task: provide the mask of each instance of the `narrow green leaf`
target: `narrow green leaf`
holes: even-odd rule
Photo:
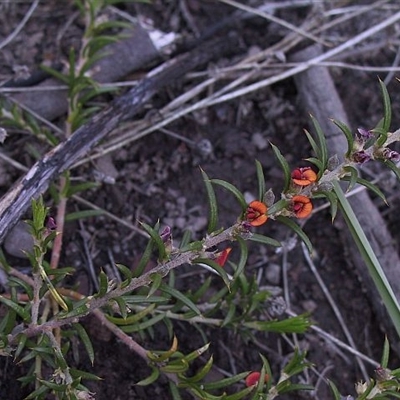
[[[156,306],[155,304],[151,304],[139,312],[138,312],[125,318],[115,317],[107,315],[106,316],[107,319],[114,324],[118,326],[126,326],[135,324],[141,320],[145,317],[153,312]]]
[[[320,159],[323,165],[323,170],[319,172],[319,177],[322,175],[325,170],[327,166],[328,157],[328,153],[325,134],[324,133],[319,123],[315,117],[311,115],[311,118],[317,135],[319,148],[319,153],[316,153]]]
[[[186,296],[181,292],[171,287],[170,287],[163,283],[163,284],[160,285],[160,289],[161,291],[170,295],[183,303],[190,309],[196,313],[197,315],[201,315],[201,312],[195,304]]]
[[[334,400],[341,400],[342,398],[342,397],[335,384],[330,380],[328,380],[328,383],[334,397]]]
[[[42,384],[39,388],[32,392],[26,397],[25,396],[24,400],[29,400],[45,398],[43,395],[51,390],[47,387],[43,385]]]
[[[347,173],[350,173],[350,176],[348,176],[342,177],[342,180],[347,181],[349,181],[349,184],[346,190],[347,194],[350,190],[352,190],[356,183],[357,183],[358,177],[359,172],[358,172],[357,168],[351,166],[347,166],[343,168]]]
[[[265,180],[263,168],[261,163],[257,160],[255,160],[256,166],[257,177],[258,185],[258,200],[262,202],[264,201],[264,196],[266,192]]]
[[[104,210],[83,210],[81,211],[74,212],[66,214],[65,221],[68,222],[79,220],[85,218],[97,217],[103,215],[104,215]]]
[[[62,73],[58,71],[53,68],[49,67],[45,65],[40,65],[40,68],[46,72],[50,75],[51,75],[65,84],[69,85],[68,84],[68,77]]]
[[[149,297],[144,295],[128,295],[123,297],[125,301],[129,304],[133,304],[134,305],[138,304],[143,305],[143,303],[165,303],[169,300],[168,299],[167,297],[159,296],[153,296]]]
[[[358,183],[364,186],[368,189],[372,191],[374,193],[380,198],[387,204],[388,204],[386,198],[384,194],[377,186],[370,182],[362,178],[357,178],[357,183]],[[347,176],[342,179],[344,180],[348,180]]]
[[[217,229],[218,219],[218,209],[215,192],[211,182],[208,176],[205,171],[201,169],[201,173],[203,177],[203,180],[205,185],[208,198],[209,208],[209,220],[208,227],[207,231],[209,234],[213,232]]]
[[[266,381],[267,390],[269,390],[271,388],[272,384],[272,373],[270,365],[267,359],[261,354],[259,354],[261,359],[262,359],[263,364],[263,368],[269,378],[267,382]]]
[[[285,192],[289,189],[291,182],[291,171],[289,165],[286,160],[285,158],[277,147],[271,143],[270,144],[279,163],[283,171],[284,175],[284,183],[283,190],[281,191]]]
[[[67,389],[68,385],[66,384],[61,384],[44,380],[42,379],[38,379],[39,382],[43,385],[47,387],[56,392],[65,392]]]
[[[270,332],[287,333],[303,333],[312,325],[307,315],[299,315],[299,316],[288,318],[284,320],[262,321],[256,321],[244,322],[243,325],[251,329],[262,331]]]
[[[151,239],[147,244],[143,254],[138,264],[134,270],[133,271],[133,277],[137,277],[141,276],[144,270],[150,259],[153,250],[154,244],[154,243]]]
[[[109,287],[109,283],[107,275],[101,270],[98,279],[99,277],[99,291],[96,295],[96,297],[103,297],[107,292]]]
[[[231,301],[228,307],[228,311],[227,311],[224,319],[221,325],[221,327],[224,327],[231,323],[234,317],[235,317],[236,309],[236,305],[232,302]]]
[[[251,387],[246,387],[246,388],[239,391],[233,394],[229,395],[223,397],[224,400],[239,400],[245,398],[246,398],[246,396],[254,390],[254,387],[250,386]],[[256,399],[260,398],[258,394],[254,395],[256,396]]]
[[[82,325],[78,323],[76,323],[73,325],[79,336],[82,342],[83,343],[92,365],[93,367],[94,361],[94,350],[90,339],[86,331]]]
[[[294,221],[287,217],[279,216],[275,219],[284,224],[294,231],[300,238],[305,244],[307,248],[310,253],[312,252],[312,244],[309,238],[308,237],[300,227],[300,226],[295,223]]]
[[[146,231],[150,236],[154,242],[158,250],[158,256],[160,261],[166,260],[168,258],[166,252],[165,245],[160,236],[157,230],[156,230],[147,224],[143,222],[141,222],[141,224]]]
[[[162,283],[163,276],[160,274],[151,274],[151,278],[152,282],[150,289],[148,293],[148,297],[152,296],[159,288]]]
[[[330,210],[332,221],[333,222],[336,216],[338,207],[338,202],[337,198],[335,194],[329,191],[321,191],[321,192],[328,200],[330,204]]]
[[[237,236],[237,242],[239,243],[240,253],[240,258],[237,267],[234,274],[233,279],[234,281],[237,277],[237,276],[241,275],[246,265],[248,256],[248,248],[245,241],[241,238]]]
[[[388,363],[389,359],[389,355],[390,347],[389,342],[387,337],[385,335],[385,338],[383,352],[380,364],[382,368],[387,368]]]
[[[217,179],[213,179],[212,178],[211,183],[216,184],[221,186],[232,193],[238,201],[243,211],[247,208],[247,203],[245,199],[243,194],[233,185],[223,180]]]
[[[83,304],[83,305],[77,307],[68,312],[65,312],[63,311],[58,314],[58,318],[63,319],[63,318],[76,317],[82,316],[86,315],[89,311],[88,305],[87,304]]]
[[[387,132],[389,132],[391,123],[391,104],[390,97],[385,84],[384,83],[384,82],[379,79],[379,82],[382,94],[383,100],[384,115],[383,120],[383,125],[382,127],[385,133],[380,135],[377,141],[377,145],[380,147],[383,146],[386,141],[387,137]]]
[[[223,280],[229,290],[231,282],[227,274],[224,269],[224,268],[219,265],[213,260],[208,259],[204,258],[198,258],[193,261],[193,263],[198,264],[205,264],[210,267],[218,273]]]
[[[181,374],[187,371],[189,367],[189,364],[183,359],[179,359],[168,364],[160,367],[160,370],[165,373]]]
[[[282,388],[279,392],[281,394],[287,393],[295,391],[295,392],[307,390],[314,390],[315,388],[314,386],[305,384],[297,384],[289,383],[291,384],[286,387]]]
[[[75,379],[81,378],[81,379],[97,381],[101,381],[103,379],[96,375],[88,372],[72,368],[70,368],[70,372],[71,376]]]
[[[31,301],[33,297],[33,290],[31,286],[26,282],[18,278],[13,276],[9,276],[8,279],[8,283],[10,287],[13,286],[17,286],[22,287],[24,291],[28,296],[28,297]]]
[[[177,352],[178,346],[178,342],[176,336],[174,336],[172,344],[170,349],[166,351],[148,351],[147,354],[147,358],[151,361],[159,364],[164,362]]]
[[[211,356],[206,363],[194,376],[187,378],[185,378],[185,382],[194,383],[201,381],[203,379],[204,379],[211,369],[213,364],[213,356]]]
[[[121,330],[126,333],[140,332],[147,329],[151,328],[154,325],[161,321],[165,318],[165,313],[160,313],[160,314],[153,316],[155,317],[150,318],[147,320],[138,324],[131,325],[127,326],[121,326]]]
[[[199,348],[184,356],[184,358],[187,362],[191,362],[199,357],[207,351],[208,351],[210,344],[211,343],[206,343],[206,344]]]
[[[245,379],[250,372],[251,371],[248,371],[226,378],[213,382],[207,382],[203,384],[203,388],[206,390],[214,390],[221,389],[232,386],[233,385]]]
[[[256,242],[261,243],[268,245],[270,245],[276,247],[281,247],[282,245],[280,242],[275,239],[268,237],[267,236],[255,233],[253,233],[249,240]]]
[[[346,138],[348,148],[346,154],[345,153],[346,158],[349,158],[353,150],[354,140],[354,136],[349,127],[345,124],[343,122],[332,119],[331,120],[344,134]]]
[[[22,351],[25,347],[27,340],[27,336],[23,334],[20,334],[18,337],[18,345],[16,351],[15,349],[14,357],[14,361],[16,361],[19,357]]]
[[[389,168],[396,176],[399,181],[400,179],[400,170],[394,162],[390,160],[378,160],[384,163],[383,164]]]
[[[123,297],[116,297],[112,299],[112,300],[116,302],[119,308],[122,318],[126,319],[127,317],[128,312],[128,308],[126,303]]]
[[[158,368],[151,366],[150,366],[152,370],[151,374],[146,378],[136,383],[136,385],[141,386],[147,386],[155,382],[159,378],[160,372]]]
[[[305,160],[313,164],[317,167],[318,171],[324,171],[326,169],[323,163],[318,158],[314,157],[308,157],[310,158],[306,158]],[[318,176],[320,175],[318,172]]]
[[[309,142],[312,148],[316,158],[322,163],[321,154],[320,149],[317,143],[310,132],[308,130],[304,129],[304,132],[307,137],[307,139]]]
[[[121,285],[123,287],[128,286],[131,281],[133,277],[133,273],[132,272],[129,268],[122,264],[116,263],[115,265],[122,274],[125,280]]]
[[[27,323],[30,319],[30,315],[28,311],[23,307],[13,301],[2,296],[0,296],[0,302],[4,304],[13,310]]]
[[[269,216],[273,215],[286,208],[288,207],[289,201],[284,199],[282,199],[278,201],[270,207],[268,208],[267,215]]]

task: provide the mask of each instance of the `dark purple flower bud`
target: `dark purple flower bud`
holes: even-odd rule
[[[362,150],[354,153],[353,153],[352,157],[354,162],[361,164],[362,164],[370,160],[371,158],[372,157],[363,150]]]
[[[53,217],[49,216],[46,221],[45,225],[48,230],[48,231],[52,231],[56,230],[57,226],[55,219]]]
[[[382,152],[383,157],[394,162],[399,162],[400,160],[400,154],[396,151],[392,150],[388,148],[384,148]]]
[[[173,244],[172,231],[170,226],[167,226],[161,231],[160,236],[164,244],[166,252],[169,256],[173,250]]]
[[[380,382],[387,381],[393,379],[393,375],[392,375],[390,370],[381,366],[379,366],[375,371],[377,381]]]
[[[166,242],[171,240],[172,235],[170,226],[165,226],[165,228],[161,231],[160,236],[163,242],[166,243]]]
[[[373,133],[370,131],[363,128],[358,128],[357,131],[358,131],[358,135],[357,136],[361,139],[365,141],[373,136]]]

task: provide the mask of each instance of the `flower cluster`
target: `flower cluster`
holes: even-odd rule
[[[362,164],[372,159],[390,160],[396,163],[400,161],[400,155],[398,152],[391,149],[385,146],[385,145],[381,147],[376,145],[376,143],[378,136],[373,133],[373,131],[367,130],[363,128],[358,128],[353,146],[353,151],[350,158],[352,161],[358,164]],[[371,145],[375,142],[374,146]]]
[[[247,223],[254,227],[262,226],[268,219],[268,206],[263,202],[255,200],[249,203],[245,212],[244,219]],[[302,194],[296,194],[290,198],[289,206],[288,207],[289,213],[299,219],[308,217],[312,213],[313,206],[310,198]],[[292,172],[291,177],[294,186],[302,189],[316,182],[317,180],[317,174],[309,167],[299,167]]]

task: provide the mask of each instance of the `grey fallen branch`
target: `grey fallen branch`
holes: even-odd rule
[[[0,200],[0,243],[2,243],[7,233],[17,222],[29,206],[32,198],[36,198],[48,188],[50,182],[70,167],[80,158],[86,154],[98,144],[101,140],[124,120],[132,118],[142,111],[146,103],[158,92],[164,87],[175,82],[188,72],[206,63],[215,57],[235,51],[239,45],[236,35],[231,35],[204,43],[197,48],[183,55],[170,60],[161,66],[150,72],[147,77],[140,81],[137,86],[124,95],[116,99],[103,111],[96,115],[74,132],[72,136],[49,152],[30,169]]]

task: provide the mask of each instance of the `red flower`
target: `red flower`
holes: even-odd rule
[[[253,371],[255,372],[252,372],[246,377],[245,382],[246,386],[248,387],[252,386],[257,385],[260,379],[261,375],[261,373],[257,371]],[[265,374],[265,382],[268,382],[269,378],[267,374]]]
[[[232,249],[230,246],[219,253],[216,254],[216,260],[215,258],[216,263],[222,267],[224,266]]]
[[[263,203],[259,201],[252,201],[248,206],[247,208],[245,217],[247,222],[248,222],[253,226],[259,226],[263,224],[267,221],[268,217],[266,214],[268,209],[267,210],[267,206]]]
[[[291,175],[292,178],[294,183],[300,186],[307,186],[316,181],[317,179],[317,174],[309,167],[301,167],[294,170]]]
[[[301,195],[297,195],[292,198],[292,208],[297,218],[305,218],[309,216],[313,208],[311,201],[308,197]]]

